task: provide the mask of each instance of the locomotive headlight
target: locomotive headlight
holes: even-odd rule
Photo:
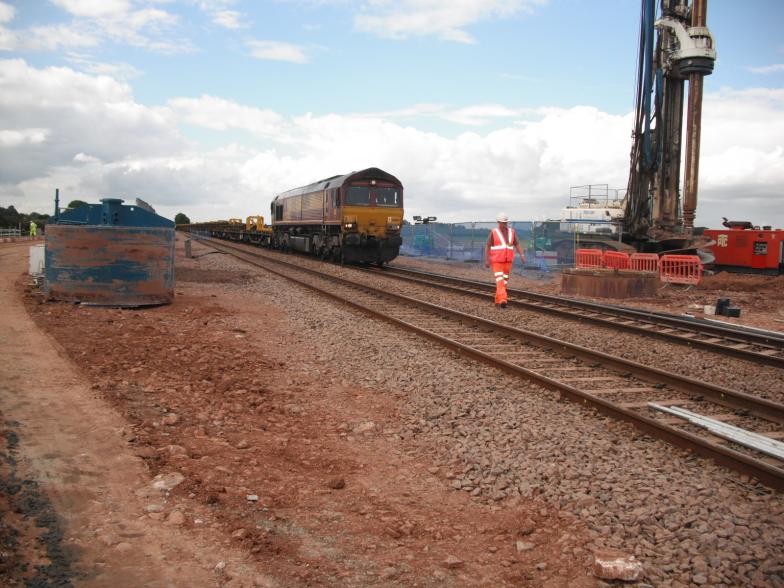
[[[387,226],[387,230],[392,231],[399,231],[400,229],[400,225],[398,224],[388,224]]]
[[[349,230],[355,228],[356,228],[356,223],[350,222],[346,223],[344,223],[344,228]]]

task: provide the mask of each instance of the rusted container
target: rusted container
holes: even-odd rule
[[[138,306],[171,303],[174,295],[174,223],[144,208],[137,206],[123,206],[120,199],[104,199],[100,205],[86,205],[60,215],[56,223],[47,225],[46,237],[45,266],[46,275],[45,290],[50,299],[115,306]]]

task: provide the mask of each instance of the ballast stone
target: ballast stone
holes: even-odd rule
[[[596,552],[594,559],[594,575],[599,578],[607,580],[637,581],[643,575],[643,567],[641,563],[635,559],[635,555],[630,555],[619,551],[607,550],[606,551]]]
[[[185,480],[185,476],[178,472],[172,472],[156,475],[150,483],[136,490],[135,494],[140,497],[146,497],[150,498],[163,492],[168,492],[180,484]]]

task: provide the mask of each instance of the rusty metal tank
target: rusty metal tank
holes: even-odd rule
[[[601,298],[614,298],[618,299],[639,298],[654,298],[660,285],[659,276],[654,272],[650,272],[602,269],[570,268],[563,270],[561,290],[563,294]]]
[[[87,204],[60,214],[46,228],[45,251],[45,291],[49,299],[113,306],[143,306],[171,303],[174,295],[174,222],[157,215],[147,204],[123,205],[123,199],[105,198],[98,204]]]

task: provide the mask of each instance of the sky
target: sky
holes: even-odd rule
[[[625,189],[629,167],[640,5],[633,0],[0,0],[0,206],[14,205],[21,211],[51,212],[55,187],[65,203],[77,199],[95,202],[104,197],[142,198],[168,218],[182,211],[194,221],[267,214],[274,194],[327,177],[375,166],[398,176],[405,188],[406,217],[426,215],[453,222],[491,220],[502,210],[517,220],[558,219],[573,186],[598,183]],[[715,38],[718,57],[713,75],[706,77],[697,225],[718,227],[722,217],[784,227],[784,3],[779,0],[709,0],[708,25]]]

